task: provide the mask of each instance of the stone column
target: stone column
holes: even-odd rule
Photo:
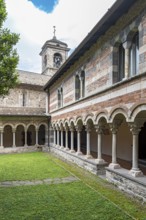
[[[27,128],[25,128],[25,142],[24,146],[28,147],[27,146]]]
[[[64,149],[63,136],[63,128],[61,128],[61,149]]]
[[[56,145],[56,131],[54,126],[54,145]]]
[[[70,152],[73,153],[75,152],[74,147],[74,127],[70,127],[71,135],[71,148]]]
[[[57,129],[57,144],[59,147],[59,129]]]
[[[77,153],[75,154],[79,155],[82,155],[81,148],[81,135],[82,127],[81,126],[77,126],[76,128],[77,132]]]
[[[2,128],[0,131],[0,141],[1,139],[0,144],[0,148],[4,148],[3,145],[3,134],[4,132]]]
[[[123,46],[125,50],[125,75],[124,79],[127,79],[129,76],[129,67],[130,69],[129,60],[129,55],[130,57],[129,51],[130,53],[129,49],[131,45],[131,42],[125,41],[127,42],[123,43]]]
[[[48,146],[49,145],[48,141],[49,143],[48,139],[49,141],[48,132],[48,128],[45,128],[45,146]]]
[[[35,130],[36,130],[36,142],[35,146],[38,146],[38,130],[39,130],[37,126]]]
[[[105,162],[102,158],[102,140],[103,130],[103,126],[97,126],[99,125],[95,126],[96,130],[97,134],[98,132],[97,141],[97,150],[98,154],[97,152],[97,157],[96,162],[99,164],[104,164]]]
[[[48,114],[48,103],[49,105],[48,100],[48,93],[46,93],[46,114]]]
[[[112,134],[112,163],[109,164],[109,167],[113,169],[117,169],[121,167],[120,166],[117,162],[117,135],[118,129],[122,122],[121,120],[117,120],[115,121],[111,124],[110,125],[111,130]]]
[[[15,148],[16,146],[16,129],[14,128],[12,129],[13,135],[13,146],[11,147]]]
[[[140,130],[140,126],[139,126],[135,123],[131,124],[130,125],[131,129],[129,130],[132,132],[133,138],[133,145],[132,160],[132,169],[130,170],[130,174],[135,177],[139,176],[143,176],[143,174],[139,168],[138,167],[138,136],[141,129]]]
[[[88,159],[92,158],[91,153],[90,139],[91,127],[87,125],[86,128],[86,133],[87,137],[86,135],[87,140],[87,144],[86,149],[87,147],[86,156],[87,160]]]
[[[66,141],[65,150],[69,150],[68,143],[68,128],[65,128]]]

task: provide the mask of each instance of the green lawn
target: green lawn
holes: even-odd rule
[[[77,182],[47,185],[47,184],[32,186],[0,187],[0,220],[44,220],[42,219],[51,220],[128,220],[133,219],[146,220],[146,207],[129,198],[119,191],[111,184],[75,166],[67,164],[48,154],[39,152],[39,153],[16,154],[12,155],[0,155],[0,181],[13,179],[14,180],[30,179],[28,180],[38,179],[60,177],[64,177],[74,175],[80,179]],[[7,169],[5,171],[5,165]],[[12,171],[13,175],[10,175]],[[16,176],[15,173],[15,168],[16,170]],[[1,178],[1,173],[3,177]]]
[[[63,169],[57,166],[49,157],[49,155],[44,154],[40,152],[35,152],[37,153],[30,153],[6,155],[0,155],[0,181],[17,180],[34,180],[38,179],[39,180],[49,178],[59,178],[68,176],[68,172],[67,172]]]

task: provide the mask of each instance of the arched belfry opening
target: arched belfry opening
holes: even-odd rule
[[[68,51],[71,49],[69,49],[67,44],[62,41],[58,40],[56,36],[56,28],[54,25],[53,34],[53,38],[49,40],[47,40],[44,44],[40,53],[40,55],[42,58],[42,74],[47,75],[51,76],[49,77],[51,78],[61,66],[66,60],[68,57]]]

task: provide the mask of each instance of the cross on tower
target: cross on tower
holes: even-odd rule
[[[53,38],[56,38],[55,34],[56,32],[56,26],[53,26],[54,31],[53,32],[54,35]]]

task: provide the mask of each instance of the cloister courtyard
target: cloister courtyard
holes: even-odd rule
[[[49,153],[39,152],[32,153],[10,154],[0,154],[0,220],[21,220],[25,219],[32,220],[43,220],[41,219],[54,220],[99,220],[124,220],[137,219],[142,220],[146,219],[146,206],[134,198],[128,196],[119,190],[103,178],[98,177],[72,164],[61,160]]]

